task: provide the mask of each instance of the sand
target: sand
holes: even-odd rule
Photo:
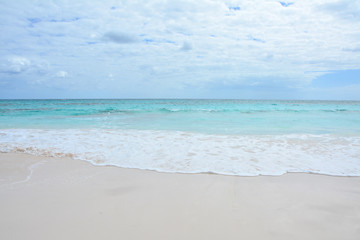
[[[46,240],[63,239],[217,239],[323,239],[360,240],[360,177],[338,177],[310,174],[293,173],[280,176],[241,177],[206,174],[172,174],[107,166],[94,166],[87,162],[65,158],[38,157],[22,154],[10,154],[0,153],[0,240],[22,239]]]

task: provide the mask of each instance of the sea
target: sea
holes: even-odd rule
[[[288,100],[240,100],[174,99],[64,99],[60,100],[0,100],[0,153],[24,153],[42,156],[65,157],[88,161],[96,165],[109,165],[127,168],[143,169],[174,173],[211,173],[242,176],[279,175],[291,172],[312,173],[341,176],[360,176],[360,101],[310,101]]]

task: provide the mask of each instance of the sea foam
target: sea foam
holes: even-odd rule
[[[224,135],[206,134],[177,131],[149,130],[90,129],[0,129],[0,152],[21,152],[44,156],[65,156],[88,161],[96,165],[110,165],[128,168],[148,169],[163,172],[200,173],[207,172],[230,175],[248,176],[265,175],[279,175],[289,172],[297,172],[316,173],[341,176],[360,176],[360,135],[345,136],[324,134],[244,135]]]

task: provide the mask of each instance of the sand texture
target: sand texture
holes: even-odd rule
[[[17,239],[51,240],[62,239],[108,239],[267,239],[293,239],[360,240],[360,177],[337,177],[309,174],[286,174],[282,176],[239,177],[208,174],[169,174],[142,170],[95,166],[87,162],[65,158],[38,157],[22,154],[9,154],[1,153],[0,158],[0,239],[8,240]]]

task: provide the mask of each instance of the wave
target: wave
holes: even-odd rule
[[[97,165],[112,165],[121,167],[154,170],[162,172],[173,172],[192,173],[211,172],[220,174],[246,176],[267,175],[279,175],[289,172],[307,172],[341,176],[360,176],[360,135],[343,136],[337,135],[292,134],[280,135],[220,135],[204,134],[176,131],[132,130],[94,129],[0,129],[0,152],[22,152],[37,155],[63,157],[69,157],[89,161]]]
[[[242,114],[275,113],[307,113],[311,114],[316,113],[335,113],[342,112],[340,113],[360,114],[360,110],[356,109],[337,108],[329,109],[317,109],[277,108],[275,104],[275,108],[258,108],[254,107],[244,108],[227,107],[211,108],[185,108],[180,106],[176,107],[159,107],[159,108],[148,106],[136,106],[132,108],[120,108],[117,106],[98,108],[93,107],[85,108],[62,108],[58,107],[20,108],[0,108],[0,114],[4,114],[25,113],[34,114],[38,113],[50,115],[54,113],[71,116],[95,115],[102,114],[130,114],[162,113],[166,114],[179,113],[219,113],[237,113]]]
[[[308,114],[325,113],[329,113],[346,112],[350,114],[360,114],[360,109],[359,111],[355,110],[337,109],[331,110],[293,110],[289,109],[281,110],[244,110],[222,109],[178,109],[162,108],[157,109],[113,109],[107,110],[109,109],[95,111],[91,113],[84,112],[82,113],[74,113],[70,115],[77,116],[90,115],[113,114],[138,114],[157,113],[170,114],[193,113],[216,114],[271,114],[276,113],[274,114],[285,113],[299,113]]]

